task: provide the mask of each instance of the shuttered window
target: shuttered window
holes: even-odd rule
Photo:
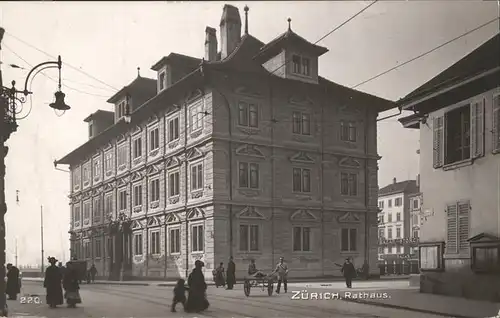
[[[471,152],[472,158],[476,158],[480,157],[484,155],[484,100],[474,102],[471,106]]]
[[[435,117],[433,121],[433,167],[438,168],[443,166],[444,150],[444,116]]]
[[[447,216],[446,246],[446,254],[465,254],[469,252],[469,243],[468,241],[470,233],[470,203],[468,202],[459,202],[455,204],[448,205],[446,210]]]
[[[496,152],[500,152],[500,95],[496,95],[493,99],[492,112],[492,151],[496,153]]]

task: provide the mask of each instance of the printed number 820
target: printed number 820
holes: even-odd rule
[[[42,303],[40,297],[36,296],[24,296],[20,297],[20,303],[23,304],[40,304]]]

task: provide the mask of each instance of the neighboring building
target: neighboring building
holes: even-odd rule
[[[410,225],[411,237],[414,242],[418,242],[420,235],[420,227],[425,218],[423,215],[421,207],[422,207],[422,201],[423,197],[421,192],[416,193],[408,195],[409,200],[410,218]],[[418,244],[416,244],[410,248],[410,254],[415,256],[418,261]],[[419,174],[417,177],[417,188],[419,188],[420,176]]]
[[[97,123],[106,120],[97,113],[92,117],[98,130],[92,132],[91,139],[57,162],[71,165],[71,243],[73,256],[95,262],[99,272],[114,279],[136,276],[177,277],[186,275],[198,258],[204,260],[208,274],[218,262],[227,262],[230,255],[234,256],[238,277],[244,276],[250,259],[256,259],[259,269],[271,271],[280,256],[284,256],[295,276],[341,275],[336,264],[351,256],[358,267],[368,260],[372,273],[376,274],[377,222],[377,117],[379,112],[395,107],[392,102],[336,84],[318,75],[318,59],[328,49],[309,43],[290,29],[266,45],[246,32],[242,37],[240,16],[237,8],[225,5],[221,22],[221,49],[218,53],[215,29],[206,27],[205,60],[196,59],[173,53],[162,59],[151,68],[158,73],[157,81],[140,77],[108,100],[115,105],[115,123],[107,128]]]
[[[423,196],[422,213],[425,219],[420,230],[420,265],[422,274],[421,291],[473,298],[500,301],[500,209],[499,200],[500,178],[500,161],[497,154],[500,150],[500,36],[497,34],[468,55],[401,100],[400,109],[411,110],[415,113],[400,120],[404,127],[420,129],[420,159],[421,191]]]
[[[416,180],[409,180],[398,182],[395,177],[392,183],[380,189],[379,194],[378,204],[380,211],[378,215],[379,221],[378,229],[379,233],[379,250],[378,259],[388,264],[404,264],[405,262],[417,258],[412,252],[417,245],[413,239],[411,209],[412,197],[419,193]]]

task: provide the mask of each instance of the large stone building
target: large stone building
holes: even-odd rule
[[[379,251],[378,255],[379,259],[388,265],[410,264],[409,261],[418,259],[418,254],[413,254],[417,239],[413,238],[412,225],[412,210],[413,196],[419,192],[416,180],[397,181],[395,177],[392,183],[380,189],[378,205],[380,210],[379,215]],[[396,269],[395,265],[392,269]]]
[[[500,175],[500,162],[498,156],[500,147],[500,35],[498,34],[400,101],[400,108],[414,111],[414,114],[400,120],[405,127],[420,129],[420,165],[423,223],[420,230],[421,291],[465,297],[500,301],[500,207],[499,203]]]
[[[185,275],[196,259],[203,259],[208,274],[216,264],[234,256],[239,277],[245,275],[249,260],[254,259],[262,270],[270,270],[281,255],[285,257],[295,277],[339,275],[338,263],[351,256],[358,267],[368,259],[373,273],[377,273],[377,155],[377,132],[376,119],[379,112],[394,107],[392,102],[336,84],[318,75],[318,58],[329,50],[307,41],[289,29],[266,45],[248,33],[248,11],[243,36],[238,8],[226,4],[220,24],[220,52],[218,48],[215,28],[206,27],[205,56],[202,60],[173,53],[163,58],[152,67],[158,75],[156,80],[139,77],[108,100],[115,108],[113,125],[107,125],[111,112],[98,111],[85,120],[92,126],[90,140],[57,162],[71,166],[71,244],[73,256],[95,262],[99,272],[114,279],[138,276],[173,278]]]

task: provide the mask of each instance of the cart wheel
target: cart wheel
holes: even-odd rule
[[[273,292],[273,284],[272,280],[269,280],[268,283],[268,295],[271,296],[272,296]]]
[[[247,298],[250,294],[250,288],[251,290],[250,282],[247,280],[245,280],[244,283],[244,291],[246,297],[247,295]]]

